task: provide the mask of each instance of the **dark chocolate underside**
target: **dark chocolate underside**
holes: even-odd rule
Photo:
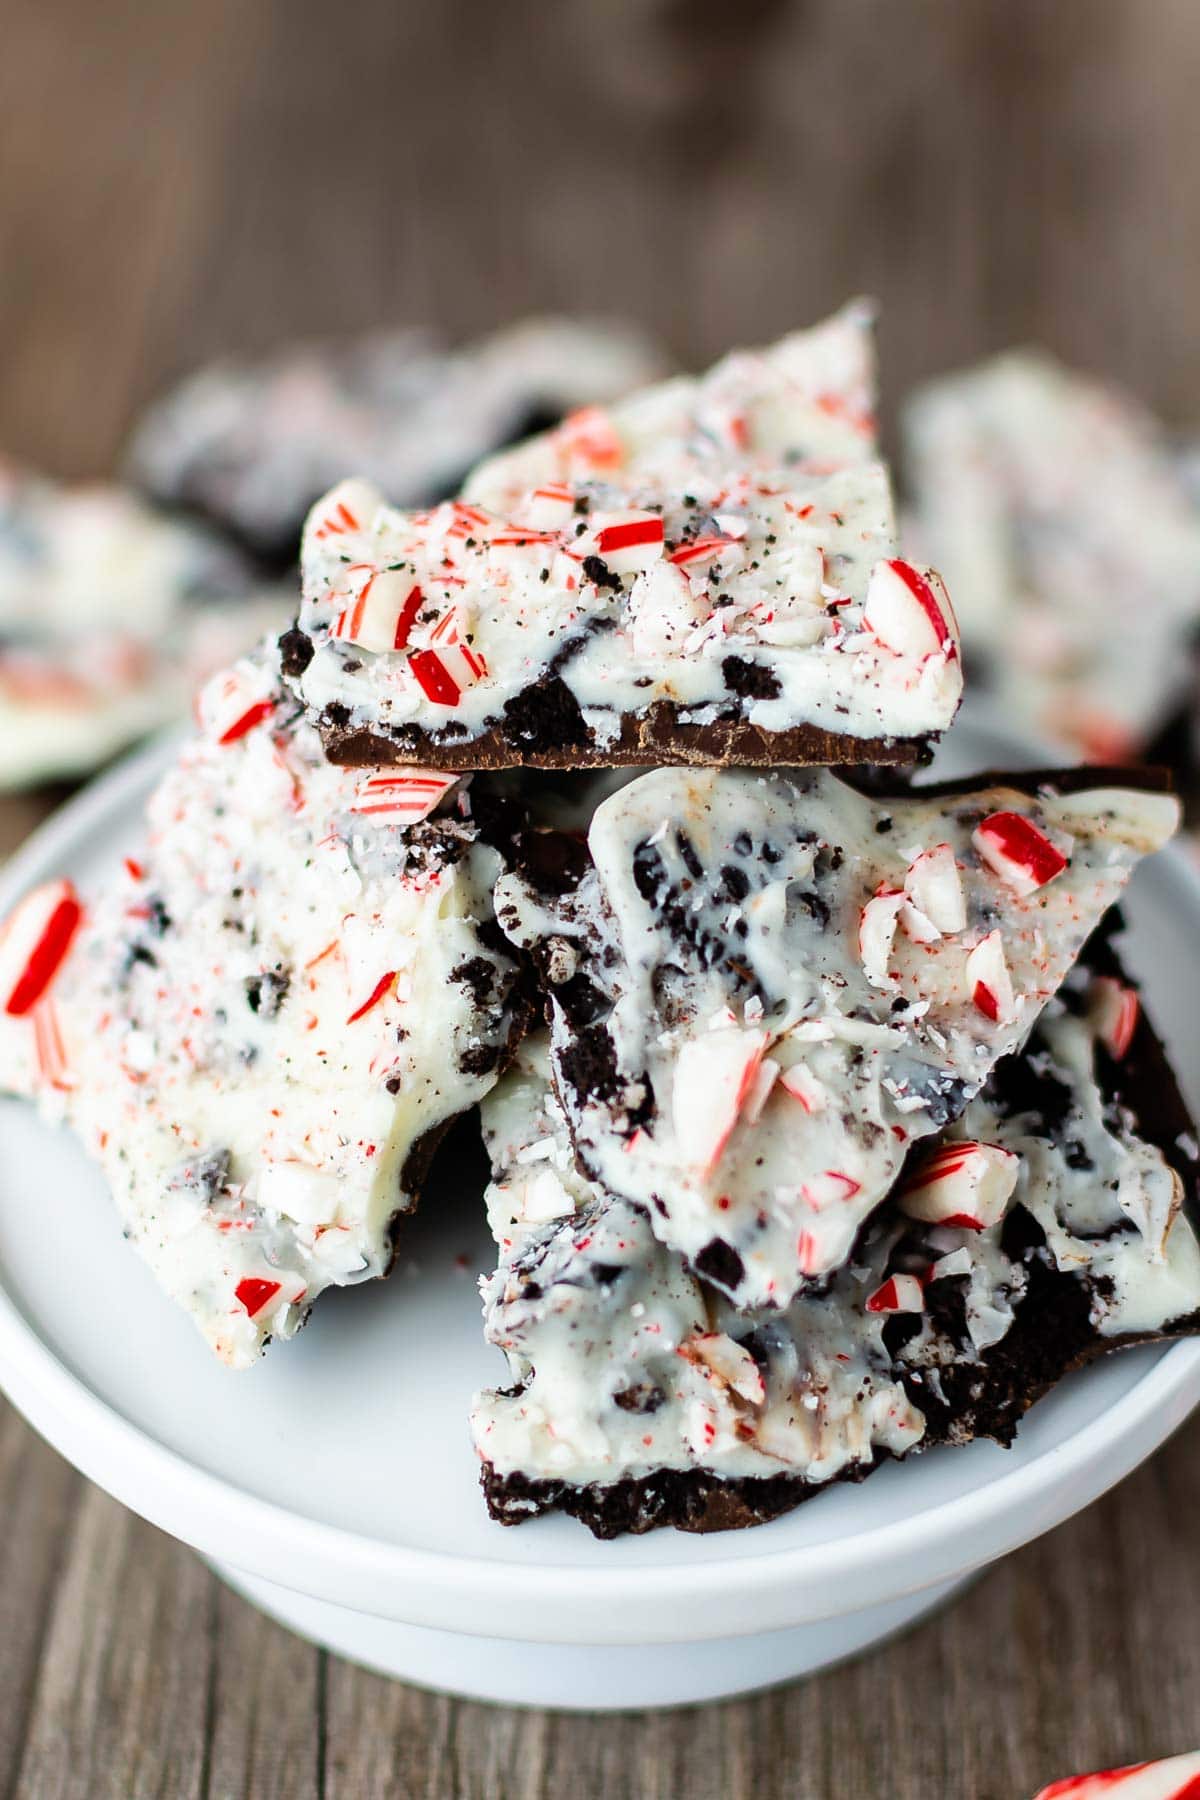
[[[1200,1332],[1200,1313],[1173,1322],[1163,1332],[1109,1338],[1090,1323],[1088,1284],[1035,1256],[1029,1267],[1029,1286],[1007,1335],[977,1362],[961,1362],[939,1370],[942,1398],[935,1397],[917,1369],[901,1375],[910,1398],[927,1420],[921,1449],[987,1438],[1010,1445],[1022,1415],[1068,1373],[1113,1350]],[[481,1480],[490,1515],[503,1524],[517,1524],[544,1511],[564,1510],[603,1539],[669,1525],[695,1533],[744,1528],[776,1519],[834,1483],[813,1484],[793,1475],[729,1479],[703,1469],[665,1470],[645,1477],[582,1487],[515,1474],[503,1477],[485,1463]],[[1183,1183],[1184,1213],[1200,1229],[1200,1159],[1186,1148],[1196,1133],[1163,1045],[1142,1010],[1129,1052],[1119,1065],[1101,1051],[1097,1071],[1104,1099],[1129,1109],[1137,1134],[1160,1149]],[[1111,944],[1100,936],[1089,945],[1086,961],[1095,973],[1123,975]],[[861,1481],[891,1457],[879,1451],[872,1461],[847,1468],[834,1481]]]

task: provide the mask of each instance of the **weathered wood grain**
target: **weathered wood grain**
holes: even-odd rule
[[[67,474],[107,472],[136,410],[163,382],[212,352],[396,320],[429,320],[459,336],[537,306],[632,312],[690,362],[780,330],[864,289],[881,297],[888,397],[929,371],[1030,336],[1125,379],[1181,426],[1200,419],[1200,108],[1200,7],[1173,0],[579,0],[575,3],[361,0],[351,9],[285,0],[203,0],[156,11],[131,0],[10,0],[0,63],[0,446]],[[1200,1427],[1193,1426],[1118,1492],[983,1578],[952,1610],[855,1665],[749,1701],[674,1714],[598,1718],[487,1709],[388,1683],[299,1643],[227,1592],[197,1559],[97,1494],[0,1407],[0,1795],[29,1800],[196,1796],[209,1800],[443,1800],[876,1800],[1023,1800],[1054,1774],[1200,1745]],[[9,853],[45,809],[38,799],[0,804],[0,854]]]
[[[7,1528],[0,1550],[0,1791],[19,1800],[176,1800],[608,1800],[1027,1800],[1041,1783],[1060,1774],[1200,1745],[1200,1637],[1195,1520],[1200,1499],[1200,1424],[1187,1428],[1152,1463],[1079,1518],[984,1575],[957,1603],[918,1629],[853,1664],[748,1700],[676,1712],[598,1717],[483,1707],[391,1683],[300,1643],[224,1589],[196,1558],[73,1476],[6,1408],[0,1408],[0,1492]]]

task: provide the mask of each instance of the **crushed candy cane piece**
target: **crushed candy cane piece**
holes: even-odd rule
[[[890,981],[888,966],[900,914],[906,903],[904,891],[881,887],[861,910],[858,934],[859,952],[864,972],[873,986],[886,987]]]
[[[722,1026],[687,1042],[680,1052],[673,1085],[672,1104],[675,1131],[687,1145],[693,1166],[707,1176],[717,1167],[743,1107],[753,1091],[767,1043],[767,1034],[761,1030]]]
[[[953,659],[958,652],[958,628],[943,582],[933,570],[920,570],[902,559],[894,558],[878,561],[871,572],[863,615],[863,624],[886,647],[901,655],[923,659],[940,652]]]
[[[889,1277],[865,1301],[866,1312],[876,1314],[920,1313],[924,1308],[924,1293],[922,1283],[917,1277],[905,1273]]]
[[[982,1230],[998,1223],[1004,1215],[1020,1174],[1020,1157],[994,1144],[963,1140],[944,1145],[922,1161],[899,1190],[898,1205],[905,1214],[922,1222]]]
[[[1102,1041],[1117,1060],[1123,1059],[1131,1046],[1140,1013],[1140,1002],[1136,991],[1115,978],[1108,976],[1098,976],[1092,980],[1089,996]]]
[[[968,993],[976,1009],[992,1022],[1004,1025],[1012,1022],[1016,1017],[1017,1005],[1000,932],[994,929],[967,955],[966,974]]]
[[[0,993],[5,1013],[16,1016],[27,1014],[44,995],[63,964],[84,913],[73,883],[64,878],[41,885],[26,895],[7,920],[0,935]]]
[[[991,814],[973,831],[973,842],[984,862],[1020,895],[1029,895],[1052,880],[1068,867],[1068,859],[1034,823],[1023,815],[1008,810]]]

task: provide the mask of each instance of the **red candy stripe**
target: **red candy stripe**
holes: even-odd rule
[[[254,1318],[281,1290],[281,1282],[247,1276],[237,1284],[235,1295],[249,1317]]]
[[[5,1012],[18,1017],[28,1013],[49,986],[65,957],[82,918],[82,907],[68,883],[68,888],[51,913],[46,923],[5,1003]]]

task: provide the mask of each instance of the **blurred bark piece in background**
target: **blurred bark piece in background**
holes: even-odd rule
[[[349,11],[302,0],[195,0],[155,14],[133,0],[61,0],[51,8],[20,0],[8,12],[0,87],[0,445],[66,474],[108,468],[132,415],[166,381],[212,353],[383,323],[430,322],[460,337],[537,307],[629,312],[663,335],[685,361],[699,365],[731,343],[766,339],[862,290],[881,299],[889,402],[912,380],[1019,340],[1040,339],[1072,362],[1114,374],[1181,425],[1200,415],[1200,345],[1193,327],[1200,291],[1200,132],[1193,77],[1200,60],[1200,8],[1191,0],[957,0],[747,0],[567,0],[551,9],[527,0],[487,9],[465,0],[361,0]]]

